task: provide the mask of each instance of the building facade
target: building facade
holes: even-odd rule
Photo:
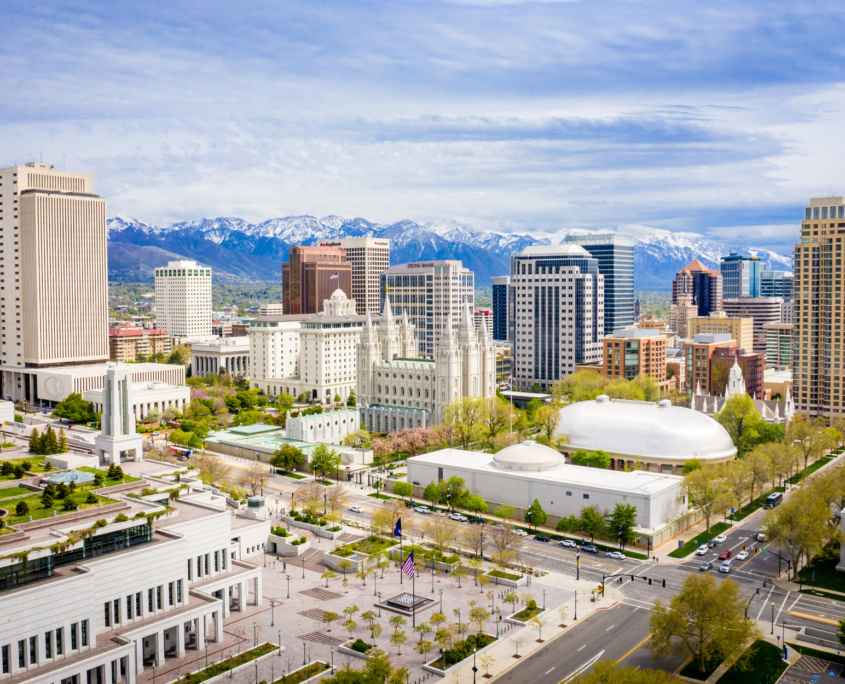
[[[392,311],[396,316],[407,314],[410,323],[414,328],[420,358],[433,358],[442,337],[448,334],[448,324],[456,326],[461,319],[463,307],[467,304],[474,307],[474,274],[459,261],[453,260],[418,262],[392,266],[380,276],[381,310],[384,309],[385,299],[389,293]]]
[[[139,357],[150,358],[160,354],[168,358],[172,351],[172,340],[165,330],[154,328],[150,329],[140,328],[110,328],[109,333],[109,360],[115,362],[123,362],[136,361]]]
[[[792,352],[793,324],[789,323],[769,323],[764,325],[766,336],[767,347],[766,356],[767,365],[788,368],[792,368]]]
[[[578,235],[566,235],[566,243],[578,244],[588,251],[598,262],[599,273],[604,276],[604,327],[608,331],[631,326],[634,321],[634,240],[631,236],[608,233],[606,234]]]
[[[603,341],[603,358],[600,373],[605,376],[611,378],[621,377],[630,380],[641,374],[648,375],[656,381],[662,394],[668,392],[669,384],[666,371],[667,351],[667,337],[654,330],[629,327],[620,329],[605,337]]]
[[[234,377],[240,377],[244,378],[249,376],[249,364],[250,346],[248,337],[231,337],[227,338],[219,338],[211,342],[195,343],[191,346],[191,360],[192,374],[197,377],[207,377],[220,374],[225,371]]]
[[[761,353],[751,353],[739,347],[715,347],[710,358],[710,383],[705,390],[712,396],[724,396],[729,383],[731,370],[736,364],[741,369],[744,380],[744,387],[747,394],[753,398],[763,398],[764,392],[763,384],[765,365],[765,355]]]
[[[327,442],[339,445],[345,437],[358,431],[360,424],[357,409],[345,409],[294,417],[288,417],[286,424],[286,435],[287,439],[309,442]]]
[[[692,262],[678,272],[672,286],[672,303],[677,304],[682,296],[691,297],[693,302],[698,308],[698,316],[708,316],[711,312],[721,310],[722,306],[723,292],[722,276],[719,270],[709,269],[696,258]]]
[[[716,349],[724,347],[735,347],[736,343],[729,334],[721,333],[703,333],[695,336],[686,349],[686,391],[688,395],[702,391],[707,392],[711,382],[710,375],[711,366],[710,361]]]
[[[599,272],[597,260],[581,246],[573,244],[529,247],[511,258],[511,280],[514,303],[513,377],[515,388],[527,390],[536,385],[542,390],[548,389],[561,377],[575,372],[577,365],[600,362],[602,355],[602,340],[604,336],[604,277]]]
[[[492,281],[493,338],[496,341],[507,341],[511,339],[512,321],[510,285],[510,276],[493,276]]]
[[[720,269],[722,277],[723,295],[724,299],[737,299],[741,297],[761,297],[761,276],[764,263],[757,256],[745,256],[734,253],[723,257],[720,261]]]
[[[211,293],[212,277],[211,269],[199,265],[194,261],[182,260],[168,262],[167,267],[155,269],[156,313],[156,323],[172,337],[180,339],[202,338],[212,335],[212,297]]]
[[[352,290],[349,296],[356,302],[356,312],[362,315],[368,313],[380,313],[381,307],[379,285],[379,275],[390,267],[390,241],[382,238],[363,237],[321,241],[318,247],[340,247],[346,251],[346,258],[352,267]]]
[[[470,307],[466,304],[457,334],[451,334],[452,326],[448,319],[434,359],[420,359],[412,325],[405,313],[399,321],[393,317],[391,299],[387,297],[381,322],[377,329],[368,319],[357,347],[357,399],[361,420],[367,430],[386,433],[405,428],[439,424],[443,420],[445,407],[465,397],[490,397],[495,395],[496,358],[491,338],[485,329],[477,330],[474,326]]]
[[[845,361],[841,347],[842,327],[845,318],[842,278],[843,238],[845,234],[845,197],[812,198],[805,211],[801,226],[800,243],[794,246],[793,355],[794,398],[797,411],[814,416],[840,417],[845,411],[845,385],[841,374]]]
[[[190,388],[186,386],[178,386],[160,382],[146,382],[144,383],[133,383],[130,409],[136,421],[144,421],[152,411],[157,411],[162,415],[166,409],[172,408],[182,414],[191,401]],[[82,393],[83,400],[93,403],[95,413],[104,410],[104,389],[91,389]]]
[[[276,316],[283,315],[284,311],[283,303],[263,303],[259,308],[259,316]]]
[[[689,320],[698,316],[698,307],[692,301],[692,297],[688,295],[683,295],[678,297],[678,303],[670,305],[670,311],[669,324],[671,331],[675,332],[679,337],[684,338],[692,337],[689,328]]]
[[[0,338],[0,362],[3,368],[38,368],[84,364],[100,364],[108,361],[107,259],[106,200],[94,194],[92,175],[58,171],[48,164],[33,162],[0,170],[0,239],[5,247],[0,258],[0,280],[5,284],[0,296],[0,318],[3,322]],[[2,386],[3,396],[29,392],[25,382],[12,387]]]
[[[743,348],[750,352],[754,350],[754,338],[753,319],[729,316],[724,311],[710,313],[708,317],[697,317],[690,319],[688,326],[688,337],[693,339],[696,335],[710,333],[729,334],[739,348]]]
[[[793,292],[794,278],[793,273],[782,271],[769,271],[763,270],[761,276],[760,297],[774,297],[782,299],[785,302],[791,302],[793,298]]]
[[[769,323],[781,323],[783,301],[777,298],[747,297],[723,301],[723,309],[729,316],[741,318],[751,318],[753,322],[753,351],[766,354],[766,334],[764,326]]]
[[[486,328],[487,333],[492,339],[494,325],[493,318],[493,312],[490,310],[476,310],[473,314],[475,328]]]
[[[329,298],[335,290],[341,289],[347,297],[352,297],[352,266],[347,260],[346,251],[339,247],[324,247],[292,246],[289,251],[289,261],[282,266],[283,310],[289,314],[303,314],[319,312],[323,301]]]

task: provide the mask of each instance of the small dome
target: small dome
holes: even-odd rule
[[[550,447],[529,440],[521,443],[507,447],[494,455],[493,462],[496,467],[504,469],[531,471],[541,471],[555,469],[565,464],[565,458],[561,453]]]
[[[332,300],[346,300],[347,297],[344,291],[340,289],[336,289],[333,293],[331,297]]]

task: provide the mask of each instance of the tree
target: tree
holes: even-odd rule
[[[290,444],[285,444],[274,451],[269,462],[275,467],[287,472],[294,470],[302,463],[304,459],[303,452],[299,449]]]
[[[838,433],[835,428],[827,428],[825,419],[821,417],[809,418],[803,414],[796,414],[791,421],[787,433],[787,439],[799,449],[804,462],[804,470],[808,467],[810,459],[817,459],[830,449],[834,448],[838,442]]]
[[[768,454],[768,450],[763,445],[759,445],[742,459],[745,463],[748,470],[748,474],[751,500],[753,501],[755,489],[764,487],[762,486],[771,480],[773,475],[773,469],[771,460]]]
[[[642,391],[644,400],[651,402],[657,401],[660,397],[660,389],[657,381],[653,377],[641,373],[634,377],[631,383]]]
[[[773,474],[777,476],[779,480],[779,484],[783,487],[784,482],[791,474],[793,469],[797,466],[801,459],[802,455],[799,449],[787,440],[783,440],[760,445],[758,448],[769,457],[772,467]]]
[[[238,484],[249,489],[253,497],[262,491],[269,478],[269,472],[267,466],[256,460],[239,473],[238,480]]]
[[[33,429],[30,435],[29,444],[29,449],[30,453],[39,455],[43,453],[42,438],[37,428],[33,428]]]
[[[695,470],[698,470],[702,468],[702,464],[701,459],[696,458],[685,460],[684,464],[682,468],[682,475],[686,475]]]
[[[518,634],[514,637],[510,639],[515,648],[515,657],[519,657],[518,651],[521,646],[525,644],[525,640],[523,636]]]
[[[755,622],[744,617],[746,599],[736,583],[729,579],[722,582],[716,582],[711,574],[696,574],[687,576],[683,581],[680,590],[667,605],[657,598],[653,606],[650,619],[650,629],[652,636],[646,647],[656,659],[672,654],[692,656],[700,672],[705,672],[705,663],[715,660],[719,661],[744,660],[750,657],[750,652],[745,650],[747,645],[760,636]]]
[[[25,516],[29,513],[30,509],[28,503],[22,500],[16,504],[15,513],[17,517]]]
[[[472,607],[469,613],[469,619],[477,628],[479,635],[482,631],[484,626],[490,617],[490,612],[486,610],[486,608],[480,606]]]
[[[609,454],[602,450],[589,451],[581,450],[577,450],[572,454],[571,459],[572,463],[576,465],[606,469],[610,466],[611,458]]]
[[[613,510],[608,519],[607,527],[612,538],[618,540],[623,551],[626,544],[633,542],[634,537],[633,530],[636,524],[637,509],[635,505],[631,504],[617,502]]]
[[[726,486],[730,494],[731,499],[731,503],[736,504],[737,509],[741,509],[745,497],[752,485],[752,478],[747,459],[735,459],[726,464],[724,470],[724,477]]]
[[[534,502],[529,506],[526,516],[528,522],[536,527],[544,525],[547,521],[548,517],[541,505],[538,499],[535,498]]]
[[[323,622],[329,625],[328,631],[331,632],[331,624],[340,618],[338,614],[333,612],[325,611],[323,614]],[[333,575],[335,574],[330,571],[322,574],[325,576],[330,574]],[[328,586],[328,577],[327,579],[326,586]]]
[[[449,542],[455,539],[459,531],[459,526],[452,520],[444,516],[429,516],[424,522],[422,528],[425,535],[429,538],[436,549],[442,553],[446,548]]]
[[[461,588],[461,584],[462,580],[467,576],[467,572],[462,566],[458,566],[453,572],[452,575],[456,580],[458,584],[458,588]]]
[[[341,461],[340,455],[333,449],[324,444],[320,444],[312,450],[311,457],[310,468],[315,471],[321,474],[335,471],[339,468]]]
[[[503,570],[514,561],[516,554],[515,550],[519,542],[519,538],[514,532],[512,527],[508,525],[503,525],[498,527],[500,529],[492,528],[487,538],[494,550],[492,556],[493,562]]]
[[[413,496],[413,485],[407,482],[397,482],[393,484],[393,493],[402,497],[403,501],[407,497]]]
[[[529,622],[532,627],[538,631],[538,641],[542,641],[542,628],[546,626],[547,622],[538,616],[534,616]]]
[[[681,491],[691,505],[700,509],[705,517],[706,521],[706,530],[709,534],[711,518],[714,512],[720,509],[728,493],[722,474],[721,468],[714,466],[707,466],[686,475],[681,482]]]
[[[798,549],[798,554],[794,556],[793,571],[793,578],[797,579],[798,573],[802,558],[808,562],[820,551],[831,536],[831,529],[827,524],[831,517],[829,505],[817,493],[813,487],[803,487],[793,491],[789,498],[781,504],[767,513],[762,524],[770,541],[780,541],[783,545]]]
[[[465,492],[463,479],[456,476],[452,476],[447,480],[441,480],[438,484],[440,491],[440,496],[439,501],[444,502],[452,509],[460,502]]]
[[[580,517],[579,526],[582,532],[590,535],[592,544],[595,536],[603,536],[607,528],[607,514],[598,510],[593,505],[582,508]]]
[[[514,413],[510,403],[504,401],[497,396],[493,396],[481,400],[481,420],[488,443],[492,444],[496,437],[512,423]]]
[[[190,348],[185,345],[175,345],[167,361],[168,364],[177,365],[188,365],[191,361],[191,353]]]
[[[514,506],[503,504],[494,509],[493,515],[501,519],[503,522],[512,518],[515,511]]]
[[[745,452],[759,435],[756,428],[760,421],[760,414],[755,410],[753,401],[751,397],[744,393],[727,399],[723,408],[716,416],[717,421],[728,431],[734,444],[740,452]]]
[[[468,491],[462,499],[462,504],[465,509],[478,515],[487,512],[488,508],[488,504],[484,497],[477,495],[473,495]]]
[[[66,453],[68,450],[68,443],[66,434],[63,428],[60,428],[58,440],[58,453]]]
[[[637,666],[619,667],[618,662],[613,660],[603,660],[595,663],[590,670],[583,672],[573,679],[567,680],[567,684],[681,684],[685,681],[663,670],[642,669]]]
[[[485,533],[484,526],[480,524],[473,524],[462,527],[460,535],[461,544],[471,549],[476,556],[481,556],[483,552],[483,548],[485,540]],[[486,538],[489,539],[489,534]]]
[[[482,416],[483,400],[475,397],[465,397],[448,405],[444,410],[444,422],[453,425],[455,435],[459,440],[464,450],[469,450],[471,443],[480,437],[483,429]]]
[[[423,498],[430,502],[433,505],[440,502],[441,498],[441,490],[437,484],[432,482],[428,485],[427,485],[423,493]]]
[[[531,420],[533,427],[537,429],[546,444],[552,445],[555,431],[560,420],[560,405],[556,404],[549,405],[543,404],[534,411]]]
[[[401,646],[407,642],[407,637],[404,631],[396,631],[390,636],[390,640],[391,644],[397,647],[397,654],[401,656]]]
[[[72,423],[84,423],[96,421],[96,417],[93,408],[93,404],[84,400],[80,393],[71,393],[61,402],[56,407],[53,411],[53,416],[67,420]]]
[[[215,485],[221,482],[229,473],[229,469],[220,459],[217,455],[206,453],[200,455],[198,460],[195,466],[203,483],[210,485]]]
[[[845,646],[845,619],[839,620],[838,631],[838,639],[841,645]]]

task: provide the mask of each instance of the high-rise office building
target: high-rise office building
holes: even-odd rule
[[[682,296],[690,296],[698,308],[698,316],[707,316],[713,311],[720,311],[723,297],[722,284],[722,276],[719,270],[708,269],[697,259],[695,259],[678,272],[672,286],[672,303],[677,304]]]
[[[710,394],[711,380],[711,366],[710,361],[717,348],[735,348],[736,344],[729,333],[704,333],[696,335],[686,349],[686,391],[687,395],[703,393]]]
[[[667,378],[667,338],[657,330],[630,327],[618,329],[603,338],[604,347],[601,374],[610,378],[621,377],[630,380],[641,374],[648,375],[656,381],[662,393],[668,392],[670,382]]]
[[[513,376],[515,387],[528,391],[534,384],[546,391],[561,377],[575,372],[577,365],[601,362],[604,334],[604,278],[599,271],[598,262],[584,247],[573,243],[554,246],[532,246],[511,257],[511,281],[514,306]]]
[[[766,336],[764,325],[768,323],[780,323],[782,319],[782,300],[775,298],[760,298],[745,297],[737,299],[723,301],[723,311],[733,317],[753,319],[753,350],[746,347],[746,351],[752,351],[765,354],[767,349]]]
[[[729,256],[722,257],[720,261],[720,269],[722,277],[723,298],[728,299],[737,299],[741,297],[761,297],[761,276],[764,263],[757,256],[744,256],[732,252]]]
[[[738,347],[750,352],[754,351],[754,322],[752,318],[745,318],[729,316],[724,312],[714,312],[706,317],[695,317],[688,320],[687,335],[691,339],[700,334],[711,333],[724,333],[730,335]]]
[[[767,340],[766,361],[769,366],[788,368],[792,367],[792,347],[793,325],[790,323],[769,323],[764,325]]]
[[[484,330],[492,340],[493,322],[493,312],[490,310],[477,310],[473,312],[474,326],[479,330]]]
[[[510,276],[493,276],[492,281],[493,334],[493,339],[497,341],[506,341],[511,339],[512,320],[510,284]]]
[[[155,269],[156,313],[156,321],[158,326],[163,329],[173,338],[190,340],[212,337],[212,297],[211,290],[212,278],[211,269],[189,260],[168,261],[167,267]]]
[[[794,246],[793,362],[794,399],[796,411],[816,415],[838,417],[845,411],[845,384],[840,373],[845,362],[841,345],[844,319],[842,274],[843,240],[845,233],[845,197],[811,198],[801,226],[800,243]]]
[[[453,333],[457,331],[466,304],[472,307],[474,303],[474,273],[455,260],[443,260],[395,265],[380,275],[382,310],[385,298],[389,293],[393,314],[399,316],[406,313],[414,328],[414,333],[419,345],[419,355],[423,358],[434,358],[436,349],[451,320]]]
[[[318,247],[340,247],[346,251],[346,261],[352,265],[352,292],[351,297],[356,303],[356,312],[362,315],[368,312],[376,314],[380,312],[379,277],[390,265],[390,241],[382,238],[363,237],[321,241]]]
[[[106,206],[106,200],[93,193],[93,175],[58,171],[48,164],[32,162],[0,170],[0,282],[2,286],[0,293],[0,361],[5,368],[33,368],[104,363],[109,359]],[[21,395],[5,384],[13,382],[18,389],[25,380],[19,375],[5,378],[2,396]],[[34,387],[28,386],[26,396],[34,396]]]
[[[330,298],[334,291],[338,289],[342,290],[348,298],[352,299],[352,266],[347,260],[346,251],[341,247],[292,246],[289,251],[289,262],[282,264],[283,307],[285,314],[292,315],[306,313],[317,313],[322,310],[323,301]]]
[[[775,297],[783,299],[786,302],[791,302],[793,298],[793,284],[794,278],[792,273],[784,271],[762,271],[761,276],[760,297]]]
[[[580,245],[598,260],[599,273],[604,276],[604,325],[607,332],[632,325],[634,321],[634,237],[611,233],[589,235],[567,235],[566,242]]]
[[[693,337],[689,330],[689,320],[698,316],[698,307],[692,303],[692,296],[685,295],[678,298],[678,304],[670,304],[669,328],[682,338]]]

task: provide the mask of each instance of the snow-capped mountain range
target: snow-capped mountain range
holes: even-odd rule
[[[528,246],[560,243],[566,234],[551,237],[496,233],[451,220],[443,220],[421,224],[406,220],[389,225],[373,223],[361,218],[297,216],[271,219],[255,225],[239,218],[206,218],[159,227],[120,215],[108,220],[110,248],[110,270],[115,277],[139,276],[177,255],[209,265],[220,275],[253,280],[281,279],[281,262],[286,261],[289,247],[296,244],[311,245],[321,240],[354,237],[377,237],[391,240],[391,263],[396,264],[422,260],[459,259],[476,274],[477,286],[489,285],[491,277],[509,273],[509,257]],[[718,268],[719,258],[732,252],[762,257],[769,269],[792,271],[792,259],[763,249],[737,248],[713,242],[696,235],[653,229],[643,237],[635,238],[635,287],[639,290],[667,290],[676,272],[696,257],[711,267]]]

